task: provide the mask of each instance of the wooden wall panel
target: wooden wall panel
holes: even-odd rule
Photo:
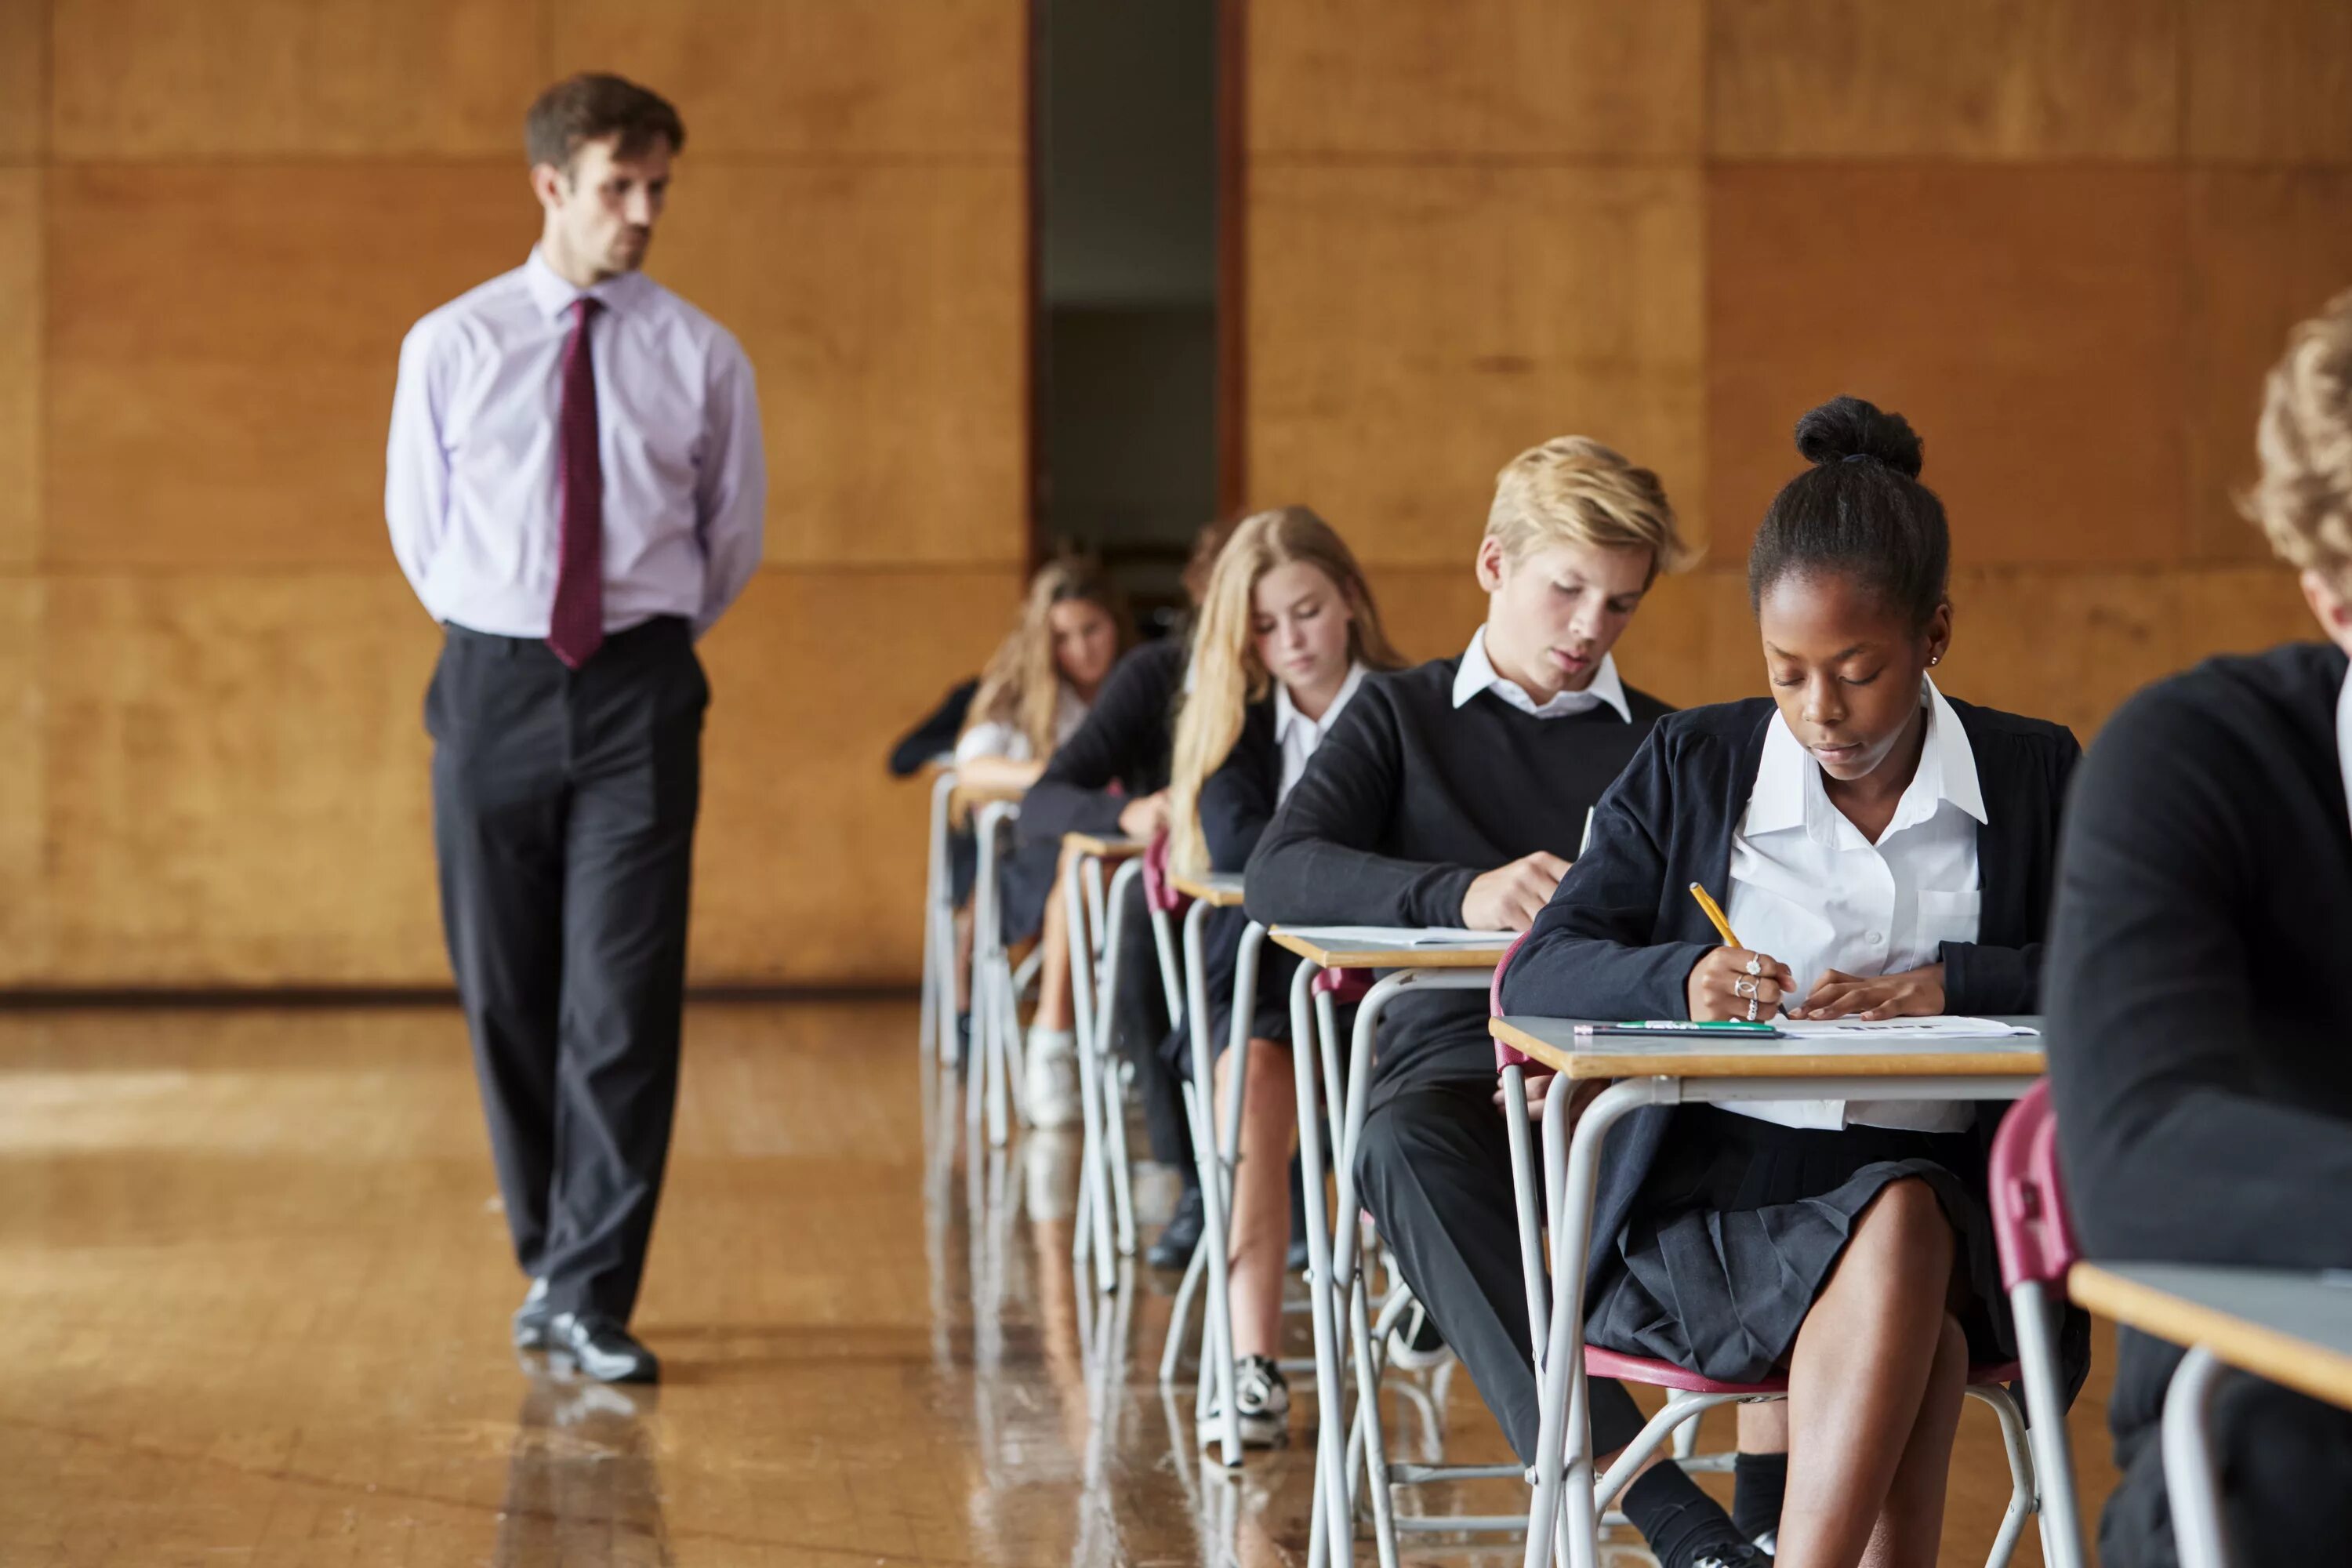
[[[45,536],[47,559],[67,565],[228,570],[246,565],[383,565],[390,561],[383,524],[383,450],[399,344],[409,325],[426,310],[525,258],[536,230],[521,171],[493,165],[311,165],[58,167],[50,175],[50,251],[70,262],[52,267],[48,281],[51,407],[47,437],[52,503]]]
[[[1247,5],[1247,132],[1253,155],[1380,153],[1414,162],[1465,153],[1639,160],[1693,156],[1700,144],[1703,7],[1696,0],[1656,0],[1635,5],[1603,0],[1463,0],[1444,5],[1396,5],[1361,0],[1282,0]]]
[[[2336,0],[2186,0],[2189,16],[2185,61],[2188,152],[2200,160],[2352,163],[2352,8]]]
[[[0,164],[37,159],[46,142],[47,0],[0,0]]]
[[[702,648],[715,696],[706,737],[704,810],[699,828],[692,968],[706,982],[809,982],[907,979],[919,972],[928,786],[887,780],[884,766],[889,742],[935,706],[950,687],[977,670],[1012,620],[1022,584],[1014,570],[926,573],[765,572]]]
[[[690,148],[699,154],[793,154],[922,156],[1013,163],[1022,157],[1029,19],[1024,0],[893,0],[885,5],[828,0],[670,0],[656,8],[634,0],[548,0],[555,75],[581,69],[614,69],[656,89],[681,109]]]
[[[439,639],[395,573],[310,573],[292,574],[64,575],[47,583],[46,777],[55,952],[48,980],[63,984],[437,983],[446,979],[435,904],[422,695]]]
[[[1720,558],[1737,562],[1772,494],[1800,465],[1790,435],[1803,410],[1838,393],[1852,393],[1908,416],[1927,441],[1926,479],[1942,494],[1954,520],[1957,558],[1961,564],[2161,563],[2179,558],[2184,538],[2184,176],[2160,168],[1754,166],[1720,167],[1711,175],[1708,241],[1710,502]]]
[[[0,574],[0,984],[4,986],[46,974],[50,962],[49,889],[43,870],[47,818],[40,733],[45,697],[41,674],[46,585],[31,575]]]
[[[1931,5],[1889,5],[1881,0],[1746,0],[1710,10],[1708,114],[1713,153],[1725,158],[2170,158],[2179,144],[2179,30],[2174,0],[1951,0]]]
[[[2233,509],[2232,494],[2254,478],[2253,432],[2265,374],[2284,349],[2287,331],[2336,293],[2352,288],[2352,167],[2339,169],[2199,169],[2189,175],[2189,530],[2192,552],[2200,559],[2267,559],[2268,544]]]
[[[520,164],[522,112],[541,87],[538,0],[53,0],[52,146],[59,158],[188,160],[214,156],[496,154]]]
[[[757,368],[771,476],[769,561],[793,566],[1013,563],[1025,558],[1025,278],[1022,175],[1013,168],[717,164],[685,168],[650,269],[736,332]]]
[[[37,552],[42,487],[39,434],[42,421],[42,254],[43,172],[36,168],[0,168],[0,571],[30,565]]]
[[[1248,245],[1249,476],[1254,504],[1308,501],[1334,521],[1369,563],[1447,566],[1461,561],[1483,528],[1496,470],[1524,447],[1567,431],[1599,437],[1661,471],[1672,494],[1694,499],[1704,492],[1700,464],[1701,270],[1700,185],[1693,174],[1643,170],[1270,166],[1253,174]]]

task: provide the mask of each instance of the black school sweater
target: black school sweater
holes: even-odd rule
[[[1456,657],[1366,679],[1257,842],[1244,870],[1249,915],[1270,925],[1348,924],[1459,926],[1464,895],[1476,876],[1539,850],[1571,859],[1578,850],[1586,816],[1669,707],[1629,685],[1630,723],[1605,704],[1575,715],[1539,720],[1485,690],[1457,710],[1451,696],[1459,660]],[[1401,996],[1386,1009],[1375,1091],[1436,1078],[1493,1076],[1494,1060],[1483,994],[1438,991]]]
[[[2071,1210],[2084,1250],[2093,1258],[2304,1268],[2352,1268],[2352,830],[2337,747],[2336,711],[2347,659],[2331,645],[2290,645],[2257,656],[2213,659],[2141,691],[2103,728],[2081,771],[2063,836],[2046,980],[2051,1078]],[[2178,1350],[2126,1332],[2110,1410],[2123,1465],[2151,1440]]]
[[[1120,814],[1130,800],[1162,790],[1168,783],[1174,711],[1188,658],[1185,638],[1171,635],[1138,647],[1126,655],[1105,679],[1086,721],[1056,751],[1024,801],[1017,831],[1023,843],[1058,842],[1066,832],[1117,834]]]

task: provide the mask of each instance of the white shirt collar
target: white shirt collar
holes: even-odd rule
[[[1293,703],[1287,687],[1277,680],[1275,684],[1274,731],[1277,745],[1285,742],[1295,726],[1306,726],[1310,751],[1328,732],[1360,686],[1367,668],[1359,660],[1353,663],[1344,682],[1319,720],[1308,720]]]
[[[1606,703],[1627,723],[1632,722],[1630,705],[1612,654],[1605,654],[1587,688],[1580,691],[1560,691],[1540,705],[1522,687],[1498,674],[1486,653],[1483,626],[1474,635],[1459,664],[1452,692],[1453,706],[1459,710],[1482,691],[1491,690],[1512,706],[1538,718],[1548,719],[1575,714]]]
[[[1828,800],[1818,764],[1778,712],[1769,729],[1759,770],[1740,831],[1748,836],[1801,827],[1819,842],[1835,842],[1840,816]],[[1971,745],[1959,721],[1931,679],[1923,676],[1923,695],[1929,712],[1919,765],[1886,830],[1888,834],[1927,820],[1946,802],[1981,824],[1989,821]]]
[[[604,279],[583,290],[557,274],[544,258],[539,247],[533,246],[523,269],[526,286],[535,304],[549,317],[561,317],[583,295],[595,299],[608,311],[626,306],[635,287],[645,281],[640,273],[629,272]]]

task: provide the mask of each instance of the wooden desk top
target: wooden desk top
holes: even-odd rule
[[[2201,1346],[2230,1365],[2347,1409],[2352,1409],[2352,1275],[2194,1265],[2076,1263],[2066,1280],[2069,1297],[2092,1311],[2184,1347]]]
[[[1319,936],[1317,928],[1306,928],[1304,931],[1276,927],[1269,932],[1272,942],[1320,967],[1329,969],[1409,969],[1490,970],[1502,960],[1515,936],[1510,932],[1496,932],[1492,945],[1457,942],[1412,945],[1409,940],[1414,928],[1397,928],[1392,941]]]
[[[1490,1020],[1491,1036],[1572,1079],[1643,1077],[1701,1078],[2032,1077],[2045,1072],[2043,1041],[2038,1037],[1990,1037],[1902,1043],[1869,1039],[1708,1038],[1685,1036],[1576,1037],[1577,1020],[1516,1016]],[[2039,1026],[2039,1018],[2000,1020]]]
[[[1177,892],[1214,908],[1240,907],[1244,901],[1244,882],[1240,873],[1213,873],[1201,876],[1171,875],[1169,883]]]
[[[1003,803],[1018,804],[1025,797],[1026,789],[1005,786],[986,786],[959,783],[952,792],[952,800],[957,809],[965,812],[975,811],[984,805]]]
[[[1101,835],[1075,831],[1065,834],[1063,841],[1066,849],[1108,861],[1121,861],[1140,857],[1148,852],[1149,845],[1142,841],[1118,835]]]

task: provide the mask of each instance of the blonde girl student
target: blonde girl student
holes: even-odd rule
[[[1066,555],[1045,565],[1033,579],[1015,626],[987,662],[953,753],[960,783],[971,787],[1025,789],[1036,781],[1055,748],[1083,723],[1107,675],[1133,637],[1124,597],[1097,563]],[[1074,1073],[1069,1034],[1068,960],[1058,900],[1050,899],[1058,854],[1055,846],[1019,847],[999,862],[1004,940],[1014,944],[1043,937],[1045,955],[1040,973],[1037,1033],[1051,1042],[1057,1026],[1062,1067]],[[958,846],[954,890],[960,904],[970,893],[974,857],[968,840]],[[959,976],[968,962],[969,919],[959,916]],[[1033,1058],[1028,1068],[1034,1079],[1040,1069]]]
[[[1240,871],[1277,805],[1367,676],[1402,668],[1360,569],[1339,532],[1306,507],[1291,506],[1251,515],[1239,524],[1217,559],[1202,604],[1189,679],[1175,727],[1170,792],[1170,861],[1178,872]],[[1237,1413],[1244,1442],[1264,1446],[1278,1440],[1287,1424],[1287,1392],[1276,1361],[1288,1226],[1288,1170],[1297,1115],[1286,1001],[1294,959],[1269,949],[1261,967],[1244,1066],[1226,1056],[1217,1063],[1219,1098],[1230,1092],[1233,1072],[1244,1073],[1244,1112],[1234,1203],[1230,1289],[1234,1331]],[[1222,1047],[1228,1035],[1236,952],[1246,921],[1240,910],[1219,910],[1206,932],[1212,1038]],[[1202,1419],[1202,1442],[1223,1430],[1221,1407]],[[1181,1031],[1171,1047],[1189,1054],[1189,1035]]]

